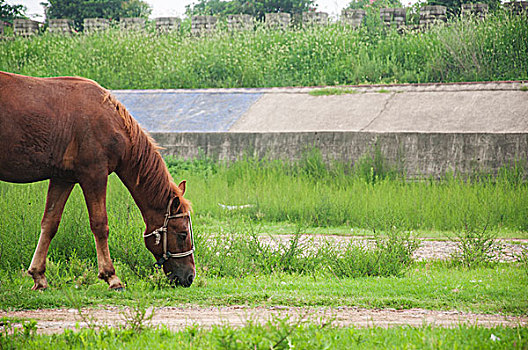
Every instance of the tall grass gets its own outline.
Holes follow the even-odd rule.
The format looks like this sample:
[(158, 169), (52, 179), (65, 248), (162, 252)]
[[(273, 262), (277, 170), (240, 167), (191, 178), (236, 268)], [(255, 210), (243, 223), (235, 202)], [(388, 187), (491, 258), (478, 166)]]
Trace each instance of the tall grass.
[(377, 31), (367, 27), (357, 30), (338, 24), (320, 27), (282, 31), (257, 27), (255, 31), (232, 32), (220, 30), (213, 34), (195, 37), (185, 30), (168, 34), (158, 35), (154, 31), (138, 32), (123, 32), (116, 29), (88, 35), (61, 36), (46, 34), (31, 38), (18, 38), (0, 43), (0, 70), (36, 76), (76, 75), (94, 79), (107, 88), (122, 89), (200, 88), (221, 87), (309, 86), (372, 83), (413, 83), (528, 79), (528, 22), (523, 16), (514, 16), (505, 12), (497, 12), (480, 21), (468, 18), (457, 19), (445, 26), (436, 26), (427, 31), (408, 31), (401, 34), (381, 28)]
[[(360, 160), (354, 166), (338, 163), (327, 165), (316, 150), (294, 163), (247, 158), (230, 164), (216, 163), (206, 158), (189, 161), (167, 158), (167, 164), (175, 179), (188, 179), (188, 197), (192, 200), (195, 213), (194, 217), (198, 254), (213, 275), (224, 276), (275, 271), (309, 273), (321, 265), (330, 266), (333, 272), (345, 276), (399, 274), (407, 265), (415, 246), (412, 240), (401, 233), (412, 230), (444, 230), (458, 232), (467, 227), (477, 228), (485, 225), (489, 233), (504, 230), (528, 232), (528, 185), (525, 181), (525, 168), (517, 164), (502, 169), (497, 176), (477, 175), (463, 178), (448, 176), (441, 180), (406, 181), (400, 172), (384, 163), (375, 153)], [(47, 184), (43, 182), (26, 185), (0, 183), (0, 268), (5, 269), (29, 265), (38, 237)], [(339, 251), (321, 246), (310, 253), (298, 246), (280, 245), (273, 251), (259, 244), (258, 236), (263, 231), (259, 226), (270, 222), (296, 224), (300, 233), (305, 226), (347, 226), (351, 228), (362, 228), (390, 235), (379, 240), (377, 250), (369, 252), (352, 246)], [(143, 276), (152, 259), (142, 240), (143, 224), (140, 213), (126, 189), (115, 176), (111, 176), (108, 191), (109, 224), (111, 233), (109, 242), (112, 256)], [(51, 244), (50, 257), (54, 262), (67, 261), (73, 256), (81, 260), (95, 260), (95, 249), (83, 198), (79, 189), (75, 188), (69, 200), (57, 235)], [(227, 210), (218, 203), (231, 206), (251, 205), (243, 209)], [(390, 261), (384, 272), (380, 266)], [(391, 235), (395, 228), (400, 233)]]
[[(203, 159), (188, 163), (173, 159), (166, 160), (172, 172), (189, 181), (189, 197), (193, 201), (196, 212), (204, 216), (220, 218), (226, 215), (226, 210), (217, 203), (228, 205), (252, 205), (252, 207), (239, 210), (240, 214), (255, 221), (282, 222), (294, 222), (302, 225), (325, 226), (347, 225), (351, 227), (374, 229), (390, 224), (403, 229), (416, 230), (457, 230), (467, 225), (488, 224), (488, 229), (497, 230), (505, 228), (518, 231), (528, 231), (528, 219), (526, 215), (528, 208), (527, 185), (524, 180), (525, 168), (517, 163), (502, 169), (497, 177), (480, 173), (467, 177), (448, 175), (439, 180), (406, 181), (398, 169), (391, 168), (375, 155), (366, 157), (352, 165), (337, 163), (326, 165), (319, 152), (314, 151), (295, 163), (248, 158), (229, 164), (217, 164)], [(204, 169), (208, 175), (204, 177), (199, 169)]]

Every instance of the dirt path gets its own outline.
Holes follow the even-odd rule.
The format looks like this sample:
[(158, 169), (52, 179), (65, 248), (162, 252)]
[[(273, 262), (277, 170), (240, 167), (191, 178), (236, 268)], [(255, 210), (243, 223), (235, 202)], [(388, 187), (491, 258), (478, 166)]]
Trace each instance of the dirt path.
[[(229, 307), (163, 307), (154, 309), (154, 318), (147, 324), (154, 327), (163, 325), (172, 330), (181, 330), (188, 326), (196, 325), (207, 328), (216, 325), (227, 325), (238, 327), (245, 325), (249, 322), (257, 323), (264, 323), (269, 320), (288, 318), (289, 322), (307, 321), (319, 324), (329, 323), (335, 326), (373, 327), (375, 326), (384, 327), (405, 325), (414, 326), (431, 325), (445, 327), (452, 327), (463, 324), (491, 327), (500, 325), (509, 326), (528, 326), (528, 316), (520, 317), (501, 315), (494, 315), (467, 313), (456, 311), (436, 311), (420, 309), (399, 310), (389, 309), (366, 309), (353, 307), (323, 308), (275, 307), (258, 307), (254, 308), (238, 306)], [(116, 326), (125, 324), (125, 315), (133, 313), (131, 309), (114, 307), (106, 307), (99, 309), (83, 309), (84, 318), (74, 309), (33, 310), (9, 312), (0, 312), (0, 317), (30, 318), (37, 321), (38, 333), (47, 334), (59, 333), (67, 329), (75, 329), (77, 324), (80, 327), (87, 327), (89, 322), (98, 326)]]

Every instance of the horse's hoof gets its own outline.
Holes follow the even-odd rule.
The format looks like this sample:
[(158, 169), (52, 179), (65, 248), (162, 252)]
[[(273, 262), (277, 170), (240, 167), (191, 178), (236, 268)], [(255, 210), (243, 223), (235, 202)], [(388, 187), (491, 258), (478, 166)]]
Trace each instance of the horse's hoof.
[(109, 289), (120, 291), (121, 291), (124, 289), (124, 285), (116, 275), (115, 274), (106, 279), (106, 281), (109, 285)]
[(35, 284), (31, 289), (31, 290), (36, 291), (44, 291), (49, 287), (46, 285)]

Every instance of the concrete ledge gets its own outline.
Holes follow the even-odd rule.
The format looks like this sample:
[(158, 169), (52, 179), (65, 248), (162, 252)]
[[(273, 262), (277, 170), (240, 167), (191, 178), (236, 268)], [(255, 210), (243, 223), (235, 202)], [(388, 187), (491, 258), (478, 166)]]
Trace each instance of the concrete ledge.
[(528, 160), (528, 133), (454, 133), (388, 132), (384, 133), (368, 132), (285, 132), (281, 133), (231, 132), (217, 132), (213, 133), (152, 133), (153, 138), (164, 148), (161, 153), (188, 159), (196, 158), (202, 152), (207, 156), (217, 160), (233, 161), (247, 155), (275, 159), (298, 160), (306, 150), (314, 147), (319, 148), (326, 160), (338, 160), (346, 162), (354, 162), (378, 147), (389, 162), (403, 166), (410, 178), (434, 176), (438, 177), (449, 171), (468, 173), (479, 170), (496, 173), (498, 169), (514, 160)]
[(349, 87), (346, 94), (314, 96), (309, 93), (315, 88), (226, 89), (190, 90), (113, 90), (114, 94), (128, 109), (141, 125), (151, 132), (312, 132), (352, 132), (359, 131), (383, 133), (387, 132), (464, 133), (505, 133), (528, 132), (528, 85), (523, 82), (488, 82), (483, 83), (433, 84), (416, 84), (380, 86), (365, 86)]
[(227, 89), (185, 90), (113, 91), (139, 121), (165, 149), (164, 154), (187, 158), (198, 157), (200, 151), (214, 159), (231, 161), (246, 155), (275, 159), (296, 160), (308, 149), (315, 147), (320, 149), (325, 159), (352, 163), (378, 148), (389, 162), (405, 169), (409, 177), (440, 176), (449, 171), (468, 173), (479, 171), (496, 173), (499, 168), (516, 160), (528, 160), (528, 94), (526, 82), (489, 82), (442, 84), (410, 84), (383, 86), (357, 86), (348, 88), (348, 94), (315, 96), (309, 93), (313, 88)]

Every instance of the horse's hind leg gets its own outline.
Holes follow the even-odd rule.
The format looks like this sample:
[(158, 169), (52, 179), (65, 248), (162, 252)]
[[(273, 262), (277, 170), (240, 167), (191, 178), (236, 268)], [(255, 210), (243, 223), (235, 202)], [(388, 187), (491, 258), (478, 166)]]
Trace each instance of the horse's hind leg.
[(46, 259), (50, 243), (57, 231), (65, 204), (75, 184), (65, 182), (55, 179), (51, 179), (49, 185), (44, 215), (41, 222), (41, 232), (38, 244), (36, 249), (30, 266), (27, 272), (34, 278), (34, 283), (33, 290), (38, 290), (47, 288), (48, 284), (45, 276), (46, 264)]
[(80, 183), (82, 189), (85, 197), (90, 219), (90, 226), (95, 238), (99, 272), (98, 277), (106, 281), (109, 285), (109, 289), (117, 289), (124, 288), (119, 278), (116, 276), (114, 267), (111, 260), (108, 245), (108, 239), (109, 231), (106, 207), (106, 178), (93, 181), (84, 181)]

